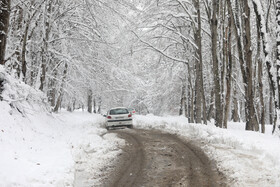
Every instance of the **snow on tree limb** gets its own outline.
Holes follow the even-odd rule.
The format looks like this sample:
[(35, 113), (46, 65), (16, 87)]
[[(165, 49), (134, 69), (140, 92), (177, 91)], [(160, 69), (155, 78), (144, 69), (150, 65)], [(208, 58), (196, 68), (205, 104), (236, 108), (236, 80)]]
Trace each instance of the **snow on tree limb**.
[(140, 41), (148, 46), (152, 49), (153, 49), (161, 54), (166, 57), (172, 60), (185, 63), (186, 64), (190, 63), (189, 62), (185, 60), (176, 58), (177, 57), (173, 57), (165, 53), (164, 50), (159, 49), (148, 42), (147, 42), (142, 39), (133, 31), (132, 31), (134, 34)]

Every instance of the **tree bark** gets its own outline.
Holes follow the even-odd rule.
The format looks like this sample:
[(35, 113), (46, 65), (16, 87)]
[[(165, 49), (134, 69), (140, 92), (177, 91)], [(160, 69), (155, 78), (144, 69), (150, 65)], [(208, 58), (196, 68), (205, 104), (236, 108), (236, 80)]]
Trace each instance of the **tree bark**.
[(194, 91), (192, 82), (191, 71), (189, 64), (188, 65), (188, 93), (189, 91), (188, 98), (188, 117), (189, 117), (188, 119), (190, 123), (194, 123)]
[(243, 41), (244, 45), (244, 52), (246, 61), (246, 65), (247, 81), (246, 94), (246, 130), (254, 130), (255, 125), (257, 122), (256, 118), (256, 114), (254, 106), (254, 102), (253, 81), (253, 69), (252, 58), (251, 39), (251, 35), (250, 14), (250, 9), (249, 5), (248, 0), (244, 0), (244, 22), (245, 32)]
[[(232, 58), (232, 62), (234, 66), (234, 71), (232, 71), (236, 73), (233, 73), (233, 77), (235, 81), (232, 83), (234, 83), (233, 86), (233, 103), (232, 120), (235, 122), (240, 122), (239, 110), (237, 96), (237, 84), (236, 79), (237, 81), (237, 64), (235, 58)], [(235, 46), (233, 49), (233, 54), (235, 54), (236, 48)]]
[(221, 103), (221, 91), (220, 82), (219, 67), (217, 55), (217, 27), (218, 23), (217, 18), (217, 10), (218, 2), (220, 1), (213, 1), (212, 4), (212, 13), (211, 26), (212, 46), (212, 57), (214, 74), (215, 96), (215, 125), (218, 127), (222, 127), (223, 125), (222, 126), (223, 120), (222, 122), (223, 117), (223, 113)]
[(63, 94), (64, 85), (66, 81), (68, 68), (68, 64), (66, 63), (65, 62), (65, 67), (63, 73), (62, 82), (60, 87), (59, 96), (56, 103), (56, 106), (55, 106), (53, 111), (56, 112), (58, 112), (58, 110), (61, 106)]
[[(265, 112), (264, 100), (263, 93), (263, 86), (262, 79), (263, 75), (262, 64), (262, 60), (260, 56), (261, 42), (261, 18), (259, 14), (257, 8), (257, 6), (254, 2), (254, 10), (256, 15), (257, 31), (257, 56), (256, 56), (258, 64), (258, 86), (257, 86), (259, 94), (260, 104), (259, 102), (260, 110), (260, 115), (261, 131), (263, 133), (265, 133), (265, 120), (264, 116)], [(257, 125), (259, 125), (258, 123)]]
[(273, 98), (272, 94), (270, 94), (269, 105), (269, 122), (270, 124), (274, 124), (274, 120), (273, 115), (274, 110), (273, 107), (274, 109), (273, 102)]
[(42, 91), (43, 91), (45, 82), (47, 69), (48, 51), (48, 43), (51, 29), (50, 24), (50, 16), (52, 4), (52, 0), (51, 0), (46, 4), (46, 8), (45, 8), (47, 13), (45, 19), (45, 35), (43, 39), (42, 54), (41, 74), (40, 79), (40, 85), (39, 89)]
[(93, 112), (93, 94), (91, 88), (88, 92), (88, 112), (91, 113)]
[[(226, 86), (227, 92), (226, 90), (225, 107), (224, 119), (223, 126), (225, 128), (227, 128), (227, 124), (230, 108), (231, 93), (231, 89), (232, 75), (231, 76), (232, 70), (232, 57), (231, 40), (231, 18), (229, 18), (228, 28), (227, 29), (226, 36), (227, 42), (226, 40), (226, 45), (225, 45), (227, 50), (226, 53), (227, 68), (226, 81)], [(228, 37), (227, 35), (228, 32)]]
[[(102, 98), (100, 97), (98, 97), (98, 106), (97, 113), (100, 114), (101, 114), (101, 110)], [(146, 104), (145, 106), (148, 114), (149, 112), (149, 111), (147, 107), (146, 108)]]
[(93, 101), (93, 113), (96, 113), (96, 98), (94, 96)]
[(25, 81), (26, 73), (27, 69), (26, 58), (26, 53), (27, 39), (28, 35), (29, 25), (31, 22), (30, 22), (26, 23), (23, 39), (22, 50), (21, 63), (22, 61), (22, 69), (23, 81)]
[(196, 44), (198, 47), (196, 51), (196, 82), (195, 87), (196, 92), (195, 105), (195, 115), (196, 123), (201, 123), (202, 121), (202, 116), (203, 118), (204, 124), (207, 124), (206, 109), (206, 105), (204, 91), (203, 80), (203, 76), (202, 47), (201, 22), (200, 4), (200, 0), (194, 0), (194, 5), (196, 9), (197, 19), (197, 26), (195, 26), (194, 35), (195, 40)]
[(0, 0), (0, 6), (1, 4), (0, 11), (0, 64), (4, 65), (5, 63), (5, 57), (6, 47), (8, 32), (9, 25), (10, 11), (11, 0)]
[(184, 116), (188, 118), (189, 118), (188, 114), (189, 112), (188, 111), (189, 107), (188, 109), (187, 95), (187, 91), (186, 89), (184, 96)]
[[(280, 0), (276, 0), (276, 13), (277, 31), (277, 44), (276, 46), (277, 52), (276, 56), (277, 55), (276, 65), (277, 71), (277, 80), (278, 98), (278, 104), (277, 102), (275, 94), (274, 96), (275, 110), (275, 116), (274, 120), (273, 129), (272, 133), (274, 133), (276, 129), (276, 124), (278, 117), (279, 119), (280, 107)], [(276, 91), (276, 88), (275, 89)]]
[[(227, 27), (225, 24), (226, 12), (226, 2), (222, 1), (217, 1), (218, 5), (217, 15), (217, 21), (221, 20), (220, 21), (220, 29), (217, 29), (221, 31), (220, 36), (222, 41), (216, 41), (221, 44), (219, 45), (218, 46), (216, 50), (222, 50), (223, 51), (218, 54), (220, 54), (220, 58), (219, 58), (222, 63), (217, 63), (219, 64), (220, 78), (220, 89), (221, 95), (220, 93), (221, 101), (221, 109), (223, 112), (222, 119), (222, 123), (223, 121), (225, 105), (226, 100), (225, 99), (225, 90), (226, 78), (227, 60), (228, 60), (227, 57), (228, 54), (227, 49), (227, 35), (226, 37), (228, 31), (226, 31)], [(223, 127), (224, 127), (223, 123), (222, 126)], [(218, 31), (217, 32), (219, 35)], [(220, 49), (219, 48), (220, 45)]]
[(234, 16), (230, 0), (227, 0), (227, 1), (229, 12), (233, 20), (234, 26), (234, 32), (236, 37), (237, 43), (238, 53), (243, 82), (244, 86), (245, 94), (245, 108), (246, 126), (245, 130), (254, 130), (255, 123), (257, 123), (257, 122), (254, 105), (253, 81), (252, 66), (252, 57), (251, 40), (251, 36), (250, 13), (250, 8), (247, 0), (242, 1), (242, 12), (243, 24), (242, 24), (244, 32), (243, 33), (243, 43), (244, 49), (242, 46), (242, 42), (240, 30), (238, 23), (234, 18)]
[(261, 132), (264, 133), (265, 133), (265, 107), (264, 103), (263, 88), (262, 78), (263, 76), (262, 64), (261, 59), (259, 59), (258, 64), (259, 68), (258, 66), (258, 82), (260, 97), (260, 116), (261, 128)]
[(215, 94), (214, 89), (211, 89), (211, 97), (210, 104), (207, 115), (207, 120), (209, 121), (213, 118), (214, 104), (215, 97), (214, 92)]
[[(20, 31), (22, 30), (23, 24), (23, 8), (18, 6), (16, 9), (15, 13), (16, 15), (14, 19), (12, 20), (11, 21), (11, 26), (10, 24), (11, 30), (11, 35), (14, 35), (19, 40), (22, 42), (22, 38), (21, 38), (18, 36)], [(15, 51), (15, 56), (17, 60), (18, 61), (13, 62), (13, 64), (11, 65), (14, 70), (16, 70), (16, 74), (18, 78), (20, 77), (21, 73), (21, 65), (20, 67), (19, 62), (21, 62), (20, 46), (18, 45), (17, 44)]]
[(52, 78), (50, 82), (50, 86), (49, 91), (50, 89), (49, 96), (49, 100), (51, 104), (52, 108), (53, 107), (55, 106), (56, 96), (56, 85), (55, 80), (57, 77), (57, 70), (54, 70), (54, 75), (53, 73), (54, 78)]
[(181, 96), (180, 105), (179, 114), (180, 116), (183, 115), (184, 111), (185, 103), (186, 102), (185, 99), (185, 92), (186, 88), (184, 84), (182, 87)]

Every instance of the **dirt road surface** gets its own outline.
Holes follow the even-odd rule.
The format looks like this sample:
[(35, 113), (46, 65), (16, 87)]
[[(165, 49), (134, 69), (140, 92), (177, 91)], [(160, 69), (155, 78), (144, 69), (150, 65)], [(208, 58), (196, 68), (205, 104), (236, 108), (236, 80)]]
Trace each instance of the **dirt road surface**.
[(227, 186), (223, 175), (216, 170), (215, 163), (210, 161), (205, 153), (197, 145), (197, 143), (180, 139), (176, 135), (166, 134), (158, 131), (150, 130), (126, 129), (120, 129), (116, 130), (112, 130), (111, 133), (117, 133), (119, 137), (125, 139), (127, 142), (127, 146), (123, 148), (123, 152), (118, 161), (117, 165), (102, 186), (111, 187), (181, 187), (212, 187)]

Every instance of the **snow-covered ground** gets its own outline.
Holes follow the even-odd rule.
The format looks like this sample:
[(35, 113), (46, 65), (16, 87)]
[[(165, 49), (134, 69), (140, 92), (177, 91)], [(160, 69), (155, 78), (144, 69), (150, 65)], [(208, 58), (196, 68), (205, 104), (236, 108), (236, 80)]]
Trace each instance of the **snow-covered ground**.
[[(100, 180), (104, 178), (108, 169), (121, 152), (120, 148), (125, 145), (124, 140), (118, 139), (114, 133), (107, 134), (103, 126), (104, 118), (100, 115), (88, 114), (87, 112), (77, 111), (72, 113), (64, 111), (59, 114), (48, 114), (44, 111), (40, 112), (33, 112), (23, 117), (21, 113), (11, 109), (7, 102), (0, 102), (0, 167), (0, 186), (60, 186), (83, 186), (100, 185)], [(219, 169), (229, 177), (232, 186), (280, 186), (280, 142), (279, 137), (270, 135), (270, 126), (267, 127), (267, 134), (244, 131), (244, 124), (240, 123), (229, 123), (229, 129), (226, 130), (217, 128), (212, 124), (207, 125), (189, 124), (186, 118), (182, 117), (159, 117), (151, 115), (143, 116), (134, 115), (134, 124), (136, 128), (157, 129), (167, 132), (177, 134), (184, 138), (195, 140), (202, 142), (203, 148), (212, 159), (217, 161)]]
[[(75, 113), (64, 112), (54, 115), (50, 115), (43, 113), (28, 116), (23, 118), (20, 113), (11, 115), (2, 115), (11, 110), (4, 102), (0, 102), (0, 114), (1, 112), (0, 126), (0, 186), (24, 186), (28, 187), (37, 186), (75, 186), (86, 186), (86, 183), (93, 184), (98, 184), (107, 167), (117, 155), (120, 151), (120, 146), (124, 144), (123, 140), (118, 139), (114, 134), (108, 134), (104, 135), (107, 131), (102, 126), (104, 118), (99, 115), (91, 115), (85, 112), (73, 112)], [(91, 176), (83, 176), (83, 172)]]
[(269, 186), (280, 187), (280, 140), (278, 136), (271, 135), (271, 126), (267, 126), (267, 133), (263, 134), (255, 132), (251, 132), (245, 131), (244, 123), (229, 123), (228, 130), (217, 128), (212, 124), (206, 125), (208, 126), (197, 124), (189, 124), (186, 118), (182, 117), (159, 117), (151, 115), (145, 116), (135, 116), (134, 121), (135, 127), (147, 129), (158, 129), (170, 133), (177, 134), (183, 138), (195, 140), (202, 142), (203, 148), (212, 159), (217, 161), (219, 170), (226, 174), (229, 178), (232, 186), (255, 186), (268, 187)]
[(58, 114), (51, 114), (45, 95), (41, 92), (27, 85), (5, 72), (2, 66), (0, 66), (0, 78), (4, 80), (4, 90), (1, 95), (3, 100), (0, 100), (0, 187), (14, 187), (18, 186), (23, 187), (44, 186), (48, 187), (53, 186), (59, 187), (72, 186), (86, 186), (99, 185), (109, 166), (112, 165), (114, 160), (121, 151), (121, 146), (124, 146), (124, 140), (118, 138), (113, 134), (106, 134), (107, 130), (104, 127), (104, 116), (91, 114), (86, 112), (78, 111), (72, 113), (64, 111)]
[(0, 65), (0, 79), (4, 80), (3, 91), (0, 98), (0, 187), (31, 187), (44, 186), (48, 187), (53, 186), (59, 187), (72, 186), (86, 186), (99, 185), (104, 176), (113, 162), (121, 151), (121, 146), (124, 146), (124, 140), (118, 138), (113, 134), (106, 134), (107, 130), (104, 127), (104, 118), (100, 115), (95, 115), (80, 111), (76, 111), (72, 113), (64, 111), (58, 114), (50, 114), (50, 107), (47, 102), (47, 98), (42, 92), (31, 87), (7, 73), (4, 68)]

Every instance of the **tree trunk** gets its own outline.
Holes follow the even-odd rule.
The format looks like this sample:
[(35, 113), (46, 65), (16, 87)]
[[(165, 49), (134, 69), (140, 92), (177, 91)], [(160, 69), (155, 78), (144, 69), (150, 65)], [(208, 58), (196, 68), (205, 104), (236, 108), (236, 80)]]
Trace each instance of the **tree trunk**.
[[(197, 123), (201, 123), (201, 115), (202, 105), (201, 107), (202, 102), (201, 89), (200, 85), (201, 80), (200, 73), (201, 70), (200, 69), (199, 61), (197, 59), (196, 61), (196, 65), (195, 63), (196, 68), (194, 69), (196, 69), (195, 86), (194, 102), (195, 112), (195, 122)], [(197, 55), (195, 56), (198, 58), (200, 58)], [(197, 38), (196, 36), (195, 38)]]
[(191, 108), (189, 108), (190, 114), (190, 118), (189, 119), (190, 121), (188, 122), (193, 123), (195, 122), (195, 116), (194, 111), (195, 113), (194, 106), (194, 90), (192, 87), (191, 90), (190, 93), (191, 91), (191, 96), (189, 101), (190, 101), (189, 107)]
[(74, 98), (72, 107), (72, 111), (74, 111), (76, 108), (76, 98)]
[(213, 88), (212, 90), (211, 88), (211, 97), (210, 104), (207, 115), (207, 120), (210, 121), (213, 117), (214, 102), (215, 97), (214, 94), (215, 93)]
[[(226, 46), (225, 44), (227, 50), (226, 53), (227, 69), (226, 80), (226, 84), (227, 88), (225, 102), (225, 109), (223, 127), (226, 128), (227, 128), (227, 123), (229, 114), (230, 106), (231, 94), (231, 90), (232, 74), (231, 76), (232, 70), (232, 60), (231, 43), (231, 18), (229, 18), (229, 21), (227, 30), (225, 38), (227, 39), (226, 44)], [(227, 35), (228, 32), (228, 37)]]
[[(26, 23), (23, 36), (22, 38), (22, 42), (21, 65), (21, 70), (23, 78), (23, 81), (26, 82), (27, 63), (26, 60), (26, 54), (27, 40), (30, 40), (31, 36), (33, 32), (32, 31), (30, 36), (28, 36), (28, 32), (32, 21), (34, 17), (38, 11), (41, 6), (41, 5), (36, 9), (35, 10), (32, 15), (28, 15), (28, 21), (27, 19)], [(36, 1), (31, 1), (31, 5), (29, 6), (33, 7), (35, 2)]]
[(272, 94), (270, 94), (269, 103), (269, 122), (270, 124), (274, 124), (274, 120), (273, 116), (274, 112), (273, 114), (274, 110), (273, 102), (273, 98)]
[(188, 85), (188, 120), (190, 123), (194, 123), (194, 90), (192, 85), (192, 81), (190, 71), (191, 73), (190, 68), (188, 65), (189, 78), (188, 79), (189, 84)]
[[(97, 113), (100, 114), (101, 114), (101, 107), (102, 103), (102, 99), (99, 95), (98, 100), (97, 104), (98, 102), (98, 106)], [(145, 104), (145, 106), (149, 114), (148, 108), (146, 106)]]
[(259, 65), (258, 70), (258, 81), (259, 85), (260, 101), (260, 116), (261, 128), (261, 132), (264, 133), (265, 133), (265, 107), (264, 103), (263, 88), (262, 78), (263, 76), (262, 63), (260, 58), (258, 64)]
[(50, 84), (49, 90), (50, 90), (49, 94), (48, 98), (49, 96), (49, 100), (50, 102), (52, 107), (56, 106), (55, 105), (56, 97), (56, 87), (55, 80), (57, 77), (57, 70), (54, 70), (54, 75), (53, 73), (54, 78), (51, 79)]
[(29, 26), (30, 22), (27, 22), (25, 28), (23, 39), (22, 50), (21, 63), (22, 61), (22, 71), (23, 81), (25, 81), (26, 73), (27, 69), (26, 58), (26, 51), (27, 41)]
[(187, 64), (188, 74), (188, 85), (187, 83), (188, 87), (188, 120), (190, 123), (194, 123), (194, 91), (192, 82), (192, 78), (191, 74), (192, 70), (189, 64)]
[(183, 115), (184, 111), (185, 103), (185, 92), (186, 88), (184, 84), (182, 87), (181, 96), (180, 105), (179, 114), (180, 116)]
[(185, 97), (185, 107), (184, 105), (185, 112), (184, 110), (185, 115), (184, 116), (189, 119), (188, 113), (189, 115), (188, 107), (188, 103)]
[[(14, 20), (11, 20), (11, 23), (13, 24), (10, 25), (11, 29), (11, 34), (15, 35), (20, 42), (22, 42), (22, 38), (20, 38), (18, 32), (22, 30), (23, 24), (23, 8), (19, 6), (17, 8), (16, 6), (17, 18), (16, 16)], [(17, 45), (15, 51), (15, 56), (17, 60), (11, 65), (12, 67), (12, 69), (16, 70), (16, 74), (18, 78), (20, 77), (21, 73), (21, 66), (19, 65), (21, 61), (20, 47), (21, 46)]]
[[(233, 101), (233, 109), (232, 118), (233, 122), (240, 122), (239, 112), (237, 111), (239, 110), (238, 107), (237, 95), (236, 97), (237, 93), (236, 88), (234, 88), (233, 93), (234, 94)], [(235, 85), (234, 87), (236, 87)]]
[[(277, 71), (277, 80), (278, 98), (278, 102), (277, 104), (276, 97), (274, 97), (275, 103), (275, 120), (273, 125), (273, 129), (272, 133), (274, 133), (276, 129), (276, 121), (279, 117), (278, 115), (280, 111), (280, 0), (276, 0), (276, 16), (277, 30), (277, 43), (276, 47), (277, 51), (277, 59), (276, 63)], [(276, 88), (275, 89), (276, 91)]]
[[(234, 30), (237, 42), (238, 53), (240, 65), (245, 92), (245, 110), (246, 126), (246, 130), (254, 130), (255, 123), (257, 123), (257, 122), (254, 105), (254, 96), (253, 89), (252, 58), (251, 40), (251, 36), (250, 15), (250, 8), (248, 4), (248, 0), (245, 0), (241, 2), (243, 7), (242, 13), (243, 21), (244, 19), (244, 24), (242, 24), (244, 30), (243, 35), (243, 43), (244, 49), (242, 46), (242, 42), (240, 30), (236, 21), (236, 20), (233, 21), (234, 25)], [(227, 0), (228, 7), (231, 18), (234, 19), (233, 12), (230, 0)]]
[(39, 89), (42, 91), (43, 91), (45, 82), (47, 69), (48, 51), (48, 43), (51, 29), (50, 24), (50, 16), (52, 4), (52, 0), (50, 0), (49, 3), (46, 4), (46, 11), (47, 13), (45, 17), (45, 35), (43, 39), (42, 54), (41, 74), (40, 79), (40, 85)]
[[(262, 60), (260, 56), (261, 42), (261, 18), (258, 12), (257, 6), (254, 2), (254, 10), (256, 15), (257, 31), (257, 56), (256, 56), (258, 64), (258, 88), (260, 103), (259, 102), (260, 109), (260, 113), (259, 117), (261, 125), (261, 132), (264, 133), (265, 133), (265, 120), (264, 116), (265, 110), (263, 92), (263, 86), (262, 79), (263, 75), (262, 64)], [(258, 123), (257, 125), (259, 125)]]
[(9, 25), (10, 11), (11, 0), (0, 0), (0, 6), (1, 4), (0, 11), (0, 64), (4, 65), (5, 63), (5, 57), (6, 47), (8, 32)]
[(4, 78), (3, 80), (1, 76), (0, 78), (0, 101), (4, 100), (3, 99), (2, 95), (1, 95), (4, 89), (3, 86), (4, 82)]
[[(218, 10), (216, 11), (217, 21), (220, 20), (220, 35), (222, 42), (218, 40), (217, 42), (221, 44), (218, 46), (217, 47), (216, 51), (222, 49), (221, 50), (223, 51), (219, 53), (220, 55), (220, 61), (223, 63), (218, 63), (219, 65), (218, 66), (220, 73), (220, 88), (221, 92), (220, 97), (221, 109), (223, 112), (221, 118), (222, 116), (222, 123), (223, 121), (225, 105), (226, 100), (225, 99), (225, 79), (226, 77), (227, 59), (228, 61), (227, 56), (228, 55), (227, 48), (227, 37), (226, 35), (228, 34), (226, 30), (227, 28), (225, 24), (226, 12), (226, 2), (217, 0), (218, 7), (217, 6)], [(223, 123), (222, 126), (223, 127), (224, 127)], [(218, 35), (218, 30), (217, 33)], [(220, 17), (219, 15), (220, 13)], [(220, 49), (219, 48), (220, 45)]]
[(65, 64), (65, 68), (63, 72), (62, 82), (60, 87), (59, 96), (57, 100), (56, 106), (55, 106), (53, 111), (56, 112), (58, 112), (58, 110), (61, 106), (63, 93), (64, 85), (66, 81), (68, 68), (68, 64), (66, 62)]
[(93, 112), (96, 113), (96, 98), (94, 96), (93, 103)]
[(186, 81), (185, 84), (186, 82), (185, 87), (184, 102), (184, 116), (188, 118), (189, 117), (188, 114), (188, 106), (187, 95), (188, 91), (186, 90), (187, 86), (186, 84), (188, 83)]
[(203, 73), (202, 54), (202, 40), (201, 29), (202, 31), (201, 25), (201, 21), (200, 4), (200, 0), (194, 0), (194, 4), (196, 9), (197, 19), (197, 26), (195, 26), (194, 35), (195, 40), (196, 44), (198, 47), (196, 51), (196, 61), (196, 82), (195, 87), (196, 92), (195, 105), (195, 115), (196, 123), (201, 123), (201, 120), (203, 116), (204, 123), (207, 124), (206, 113), (206, 108), (203, 81)]
[(255, 110), (254, 106), (254, 102), (253, 81), (253, 71), (252, 57), (251, 40), (251, 36), (250, 15), (250, 9), (249, 5), (248, 0), (244, 0), (244, 22), (245, 32), (243, 41), (244, 45), (244, 51), (246, 62), (247, 83), (247, 86), (245, 86), (246, 94), (246, 130), (254, 130), (255, 124), (257, 123)]
[(215, 125), (218, 127), (222, 127), (223, 111), (222, 112), (221, 101), (221, 91), (220, 82), (219, 67), (217, 55), (217, 23), (218, 25), (217, 16), (217, 11), (218, 1), (213, 1), (212, 4), (212, 11), (211, 28), (212, 48), (212, 57), (214, 74), (214, 78), (215, 90), (214, 88), (215, 96)]
[(88, 92), (88, 112), (91, 113), (93, 112), (93, 94), (91, 88)]
[[(236, 83), (237, 77), (237, 66), (235, 58), (232, 58), (232, 62), (234, 66), (234, 71), (235, 73), (233, 75), (235, 82), (234, 80), (233, 91), (233, 105), (232, 120), (235, 122), (240, 122), (239, 110), (237, 96), (237, 81)], [(233, 54), (235, 54), (236, 47), (234, 47), (233, 50)]]
[(277, 94), (276, 96), (277, 91), (277, 89), (279, 93), (280, 85), (280, 71), (279, 73), (280, 67), (280, 0), (276, 0), (276, 11), (277, 41), (276, 45), (277, 57), (277, 64), (276, 62), (277, 73), (276, 82), (274, 81), (273, 74), (274, 70), (272, 69), (273, 65), (269, 57), (269, 53), (268, 48), (269, 50), (268, 38), (268, 34), (267, 23), (265, 24), (263, 23), (267, 22), (267, 21), (262, 13), (264, 11), (258, 11), (263, 9), (260, 4), (259, 4), (254, 1), (253, 0), (254, 9), (256, 14), (257, 24), (259, 28), (260, 29), (258, 29), (262, 37), (263, 45), (263, 50), (265, 57), (266, 64), (268, 75), (270, 87), (274, 101), (275, 109), (274, 114), (275, 112), (275, 118), (273, 126), (273, 134), (276, 126), (277, 117), (279, 109), (280, 94), (278, 94), (278, 104), (277, 101)]

